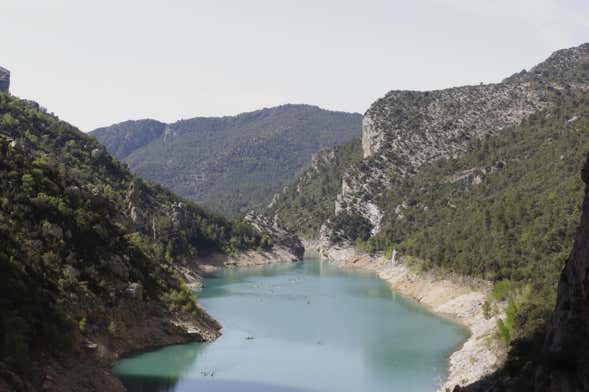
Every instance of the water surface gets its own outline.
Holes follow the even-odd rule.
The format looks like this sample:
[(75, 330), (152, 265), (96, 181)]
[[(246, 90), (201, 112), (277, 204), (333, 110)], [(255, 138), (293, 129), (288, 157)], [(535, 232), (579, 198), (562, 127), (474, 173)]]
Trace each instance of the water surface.
[(446, 375), (447, 357), (465, 338), (466, 330), (391, 292), (387, 284), (370, 273), (344, 271), (314, 258), (306, 258), (304, 262), (243, 269), (223, 270), (206, 279), (204, 289), (197, 293), (200, 301), (223, 325), (223, 336), (214, 342), (173, 346), (122, 360), (115, 365), (114, 372), (131, 392), (177, 392), (200, 391), (223, 392), (238, 391), (283, 392), (324, 391), (342, 392), (351, 391), (433, 391)]

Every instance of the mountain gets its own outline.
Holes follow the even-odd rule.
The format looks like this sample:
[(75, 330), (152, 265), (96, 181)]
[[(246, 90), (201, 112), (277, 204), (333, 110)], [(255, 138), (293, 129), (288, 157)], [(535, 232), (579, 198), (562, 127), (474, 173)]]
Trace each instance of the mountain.
[[(279, 195), (265, 213), (274, 221), (295, 230), (299, 235), (319, 240), (322, 248), (354, 246), (369, 252), (382, 252), (390, 257), (393, 252), (410, 258), (419, 270), (483, 278), (494, 283), (493, 294), (484, 305), (490, 315), (504, 305), (505, 313), (498, 325), (499, 339), (510, 352), (505, 365), (513, 375), (542, 354), (546, 323), (556, 302), (556, 286), (563, 263), (573, 245), (584, 190), (578, 175), (589, 148), (589, 43), (577, 47), (558, 51), (530, 71), (522, 71), (495, 85), (462, 87), (429, 92), (391, 92), (374, 104), (363, 117), (362, 158), (354, 158), (335, 149), (321, 154), (328, 159), (314, 165)], [(319, 201), (334, 208), (319, 215), (313, 210)], [(310, 223), (302, 226), (296, 218), (310, 215)]]
[(145, 120), (127, 121), (107, 127), (94, 130), (90, 133), (107, 147), (108, 152), (113, 156), (121, 160), (137, 150), (147, 145), (162, 136), (167, 125), (156, 120), (146, 119)]
[[(529, 71), (522, 71), (497, 84), (458, 87), (433, 91), (392, 91), (374, 103), (364, 115), (362, 133), (362, 158), (351, 161), (342, 168), (343, 156), (339, 156), (332, 165), (328, 164), (322, 172), (339, 171), (342, 175), (332, 181), (342, 183), (334, 194), (334, 187), (324, 188), (317, 197), (335, 201), (328, 215), (332, 217), (341, 214), (362, 221), (370, 230), (369, 236), (381, 232), (388, 194), (400, 179), (408, 179), (415, 175), (422, 165), (457, 158), (472, 146), (519, 124), (525, 119), (546, 109), (558, 107), (566, 97), (570, 97), (589, 87), (589, 43), (577, 47), (557, 51), (546, 60)], [(280, 216), (285, 214), (298, 215), (307, 210), (291, 203), (274, 203), (269, 213)], [(317, 184), (312, 185), (313, 191), (306, 189), (302, 179), (311, 177), (309, 172), (296, 179), (297, 185), (286, 188), (282, 193), (299, 194), (303, 199), (317, 190)], [(323, 224), (323, 239), (328, 240), (334, 234), (328, 219), (318, 223), (317, 218), (313, 225), (315, 229)], [(282, 222), (288, 226), (291, 219), (283, 216)], [(315, 230), (310, 236), (319, 237), (319, 231)]]
[(422, 164), (445, 158), (450, 158), (465, 151), (471, 141), (492, 136), (511, 126), (516, 125), (533, 113), (553, 107), (572, 91), (589, 88), (589, 43), (578, 47), (557, 51), (544, 62), (527, 71), (523, 71), (495, 84), (459, 87), (433, 91), (391, 91), (372, 105), (364, 115), (362, 132), (363, 160), (349, 168), (344, 175), (342, 189), (337, 198), (336, 211), (361, 216), (370, 222), (373, 232), (379, 232), (383, 215), (381, 200), (391, 187), (391, 176), (411, 176)]
[(235, 215), (270, 202), (272, 195), (295, 178), (297, 174), (306, 168), (312, 155), (320, 150), (347, 142), (360, 136), (361, 114), (330, 111), (307, 105), (284, 105), (238, 115), (216, 118), (199, 117), (165, 124), (152, 120), (130, 121), (95, 130), (91, 132), (114, 156), (125, 161), (134, 173), (168, 187), (180, 195), (218, 210)]
[[(186, 284), (199, 270), (199, 265), (208, 254), (228, 258), (244, 252), (264, 252), (279, 249), (284, 234), (273, 228), (273, 232), (265, 232), (262, 226), (228, 220), (180, 198), (159, 185), (147, 182), (129, 172), (125, 165), (110, 156), (96, 140), (42, 110), (37, 104), (0, 92), (0, 262), (0, 390), (17, 391), (52, 390), (122, 390), (122, 386), (109, 372), (110, 365), (119, 355), (152, 347), (194, 341), (212, 340), (219, 335), (220, 325), (200, 308)], [(301, 245), (291, 241), (291, 248)]]

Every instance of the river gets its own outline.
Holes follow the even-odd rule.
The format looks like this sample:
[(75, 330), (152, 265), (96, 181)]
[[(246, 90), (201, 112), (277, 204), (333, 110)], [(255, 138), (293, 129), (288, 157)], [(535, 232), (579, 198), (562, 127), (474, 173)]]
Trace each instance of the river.
[(124, 359), (115, 364), (113, 371), (131, 392), (184, 392), (193, 391), (222, 392), (237, 391), (241, 392), (364, 391), (434, 391), (446, 376), (447, 358), (466, 338), (467, 330), (433, 314), (422, 307), (393, 293), (385, 282), (370, 273), (342, 270), (315, 257), (307, 257), (303, 262), (260, 267), (220, 270), (204, 281), (204, 288), (196, 293), (201, 304), (223, 325), (222, 336), (212, 343), (198, 343), (174, 346)]

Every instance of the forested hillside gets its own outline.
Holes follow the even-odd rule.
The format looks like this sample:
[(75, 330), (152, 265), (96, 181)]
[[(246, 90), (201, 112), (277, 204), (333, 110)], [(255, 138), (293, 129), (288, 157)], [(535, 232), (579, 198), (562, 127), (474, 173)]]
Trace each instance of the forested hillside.
[[(96, 372), (98, 364), (108, 364), (111, 358), (121, 352), (191, 340), (207, 340), (216, 337), (219, 326), (199, 308), (176, 270), (178, 266), (185, 265), (202, 252), (211, 251), (229, 253), (269, 246), (249, 225), (234, 223), (179, 198), (160, 186), (146, 182), (131, 174), (125, 166), (110, 156), (95, 140), (66, 123), (46, 114), (34, 103), (0, 92), (0, 258), (0, 389), (27, 390), (27, 385), (38, 388), (40, 382), (63, 383), (73, 390), (101, 389), (108, 372)], [(80, 367), (91, 357), (89, 368)]]
[(265, 214), (271, 216), (287, 229), (307, 239), (317, 239), (321, 225), (327, 220), (334, 216), (336, 197), (341, 188), (341, 177), (345, 169), (350, 165), (360, 160), (362, 155), (360, 140), (354, 140), (352, 142), (319, 152), (313, 157), (310, 167), (297, 178), (294, 183), (284, 188), (282, 192), (276, 194), (271, 205), (265, 210)]
[(360, 245), (371, 250), (389, 250), (396, 249), (424, 260), (423, 268), (441, 268), (462, 274), (477, 276), (520, 289), (526, 294), (525, 302), (520, 304), (515, 323), (508, 332), (515, 337), (543, 324), (543, 317), (553, 308), (557, 277), (570, 250), (579, 219), (583, 188), (579, 175), (586, 154), (589, 150), (589, 94), (582, 95), (564, 100), (557, 108), (532, 115), (519, 126), (507, 129), (497, 136), (473, 142), (466, 153), (458, 158), (441, 160), (423, 167), (414, 177), (397, 177), (384, 201), (385, 217), (382, 230), (376, 235)]
[(233, 116), (214, 118), (199, 117), (166, 124), (152, 120), (130, 121), (95, 130), (91, 133), (115, 156), (125, 161), (134, 173), (164, 185), (180, 195), (227, 213), (235, 215), (269, 203), (273, 194), (292, 181), (296, 175), (306, 168), (313, 154), (323, 149), (347, 142), (360, 136), (361, 114), (330, 111), (307, 105), (284, 105)]

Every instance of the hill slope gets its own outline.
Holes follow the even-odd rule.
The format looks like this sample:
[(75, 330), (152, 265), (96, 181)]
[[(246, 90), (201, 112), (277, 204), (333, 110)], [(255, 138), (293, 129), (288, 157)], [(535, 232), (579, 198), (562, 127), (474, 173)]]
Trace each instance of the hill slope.
[(126, 162), (134, 173), (164, 185), (183, 196), (231, 214), (238, 214), (254, 207), (270, 203), (271, 195), (277, 192), (307, 166), (312, 155), (322, 149), (346, 142), (359, 136), (361, 125), (361, 114), (328, 111), (310, 105), (284, 105), (234, 116), (215, 118), (198, 117), (166, 125), (152, 120), (145, 120), (121, 123), (91, 132), (112, 154)]
[(178, 271), (199, 261), (198, 256), (209, 252), (232, 254), (250, 249), (270, 248), (271, 239), (265, 238), (248, 224), (232, 222), (179, 198), (160, 186), (146, 182), (133, 175), (118, 161), (109, 156), (101, 144), (68, 124), (46, 114), (34, 103), (0, 92), (0, 260), (0, 390), (40, 390), (58, 386), (64, 390), (119, 390), (123, 387), (108, 373), (109, 363), (121, 353), (167, 344), (216, 338), (220, 326), (198, 307)]
[(511, 126), (516, 125), (533, 113), (553, 107), (573, 92), (589, 88), (589, 43), (580, 46), (555, 52), (547, 60), (531, 69), (514, 75), (497, 84), (458, 87), (433, 91), (391, 91), (372, 105), (366, 113), (363, 120), (362, 140), (364, 160), (350, 167), (343, 176), (343, 185), (337, 199), (336, 211), (357, 215), (369, 221), (375, 233), (379, 231), (383, 214), (381, 201), (391, 186), (391, 175), (411, 176), (421, 165), (462, 153), (473, 140), (492, 136)]
[(310, 166), (291, 184), (286, 187), (279, 193), (275, 195), (271, 204), (263, 210), (266, 215), (270, 216), (284, 227), (296, 234), (307, 239), (317, 239), (322, 224), (334, 216), (335, 202), (341, 187), (341, 178), (347, 167), (361, 160), (362, 154), (360, 140), (356, 139), (351, 142), (321, 151), (313, 156)]
[[(504, 303), (508, 312), (498, 327), (504, 345), (514, 344), (508, 363), (517, 369), (541, 352), (545, 322), (555, 303), (558, 274), (571, 247), (579, 216), (583, 187), (578, 175), (589, 145), (589, 44), (575, 48), (559, 51), (531, 71), (515, 75), (500, 85), (467, 87), (431, 92), (394, 92), (376, 103), (366, 114), (362, 136), (364, 160), (349, 161), (343, 170), (338, 159), (323, 164), (313, 178), (321, 178), (335, 172), (341, 173), (341, 186), (335, 195), (332, 187), (318, 187), (319, 182), (308, 181), (305, 175), (286, 191), (290, 200), (334, 200), (334, 209), (323, 223), (314, 221), (312, 237), (321, 238), (323, 247), (351, 244), (369, 251), (390, 254), (395, 250), (415, 261), (413, 267), (443, 273), (450, 271), (463, 275), (482, 277), (495, 283), (494, 295), (485, 306), (492, 313), (495, 301)], [(310, 207), (295, 203), (280, 203), (280, 199), (267, 213), (276, 221), (289, 226)]]

